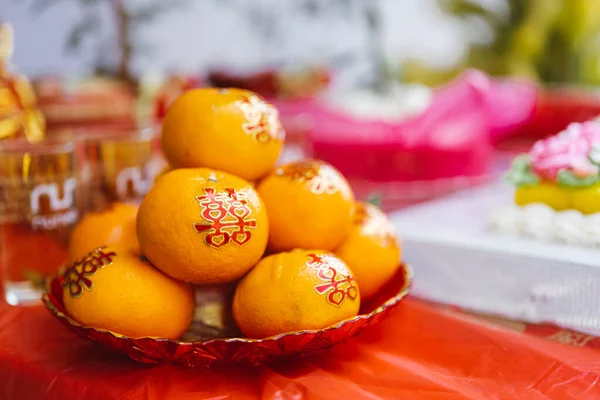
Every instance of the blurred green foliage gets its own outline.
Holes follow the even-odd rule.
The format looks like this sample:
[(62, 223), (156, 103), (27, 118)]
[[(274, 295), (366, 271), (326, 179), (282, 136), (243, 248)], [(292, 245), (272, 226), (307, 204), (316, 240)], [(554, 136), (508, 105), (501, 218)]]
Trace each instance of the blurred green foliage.
[(486, 43), (475, 43), (470, 46), (465, 58), (459, 65), (447, 70), (435, 69), (422, 62), (412, 60), (405, 64), (403, 70), (403, 79), (407, 81), (416, 81), (434, 85), (442, 83), (453, 77), (465, 68), (478, 68), (492, 75), (526, 77), (549, 83), (600, 84), (600, 0), (506, 0), (505, 11), (495, 11), (485, 7), (475, 0), (439, 0), (441, 8), (450, 15), (469, 23), (475, 20), (483, 21), (494, 35), (493, 40)]

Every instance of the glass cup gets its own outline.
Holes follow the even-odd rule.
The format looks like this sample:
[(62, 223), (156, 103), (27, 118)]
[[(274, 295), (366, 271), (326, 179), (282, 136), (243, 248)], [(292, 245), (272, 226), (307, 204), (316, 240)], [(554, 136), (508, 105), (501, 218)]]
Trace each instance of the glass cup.
[(160, 149), (160, 138), (156, 129), (148, 128), (132, 131), (109, 134), (83, 134), (86, 156), (90, 161), (92, 174), (91, 189), (87, 197), (88, 208), (97, 211), (102, 209), (113, 202), (125, 202), (139, 204), (147, 192), (153, 184), (156, 176), (167, 166)]
[(86, 191), (87, 167), (82, 149), (78, 142), (64, 136), (45, 140), (34, 145), (23, 139), (13, 139), (0, 142), (0, 260), (5, 297), (7, 302), (12, 305), (25, 305), (39, 301), (47, 277), (57, 272), (67, 259), (67, 249), (69, 234), (83, 212), (82, 194)]

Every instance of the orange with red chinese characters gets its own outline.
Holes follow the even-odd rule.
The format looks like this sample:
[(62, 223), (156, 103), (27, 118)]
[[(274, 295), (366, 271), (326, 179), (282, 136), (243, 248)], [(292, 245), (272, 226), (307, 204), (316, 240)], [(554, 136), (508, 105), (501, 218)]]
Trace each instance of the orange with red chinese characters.
[(262, 201), (250, 183), (238, 177), (219, 171), (203, 168), (189, 168), (170, 171), (157, 181), (145, 197), (140, 206), (137, 218), (137, 235), (143, 253), (157, 268), (176, 279), (197, 284), (213, 284), (231, 282), (243, 276), (262, 256), (266, 247), (268, 235), (268, 217)]
[(94, 250), (82, 258), (69, 265), (64, 272), (62, 281), (64, 307), (75, 320), (84, 325), (107, 330), (130, 337), (156, 337), (177, 339), (187, 330), (191, 321), (194, 304), (193, 292), (190, 286), (166, 276), (140, 257), (131, 254), (129, 250), (116, 246), (106, 246)]
[(327, 250), (333, 250), (340, 245), (351, 229), (354, 203), (354, 195), (347, 181), (334, 167), (322, 161), (309, 159), (290, 163), (277, 168), (259, 183), (257, 190), (265, 203), (269, 216), (270, 226), (269, 247), (270, 251), (284, 251), (299, 248), (317, 248)]
[(296, 251), (274, 254), (263, 259), (238, 283), (233, 302), (233, 312), (236, 322), (243, 333), (249, 338), (263, 338), (287, 332), (322, 329), (346, 319), (356, 316), (360, 307), (360, 292), (353, 275), (344, 262), (329, 252), (318, 250), (294, 250)]
[(341, 245), (336, 249), (335, 254), (347, 263), (353, 272), (360, 287), (362, 300), (367, 301), (375, 295), (394, 275), (400, 266), (401, 250), (393, 225), (386, 215), (372, 204), (360, 202), (356, 204), (353, 225), (349, 234)]
[(277, 109), (254, 92), (238, 89), (199, 88), (185, 92), (169, 107), (163, 124), (161, 141), (163, 151), (171, 166), (175, 168), (194, 167), (208, 167), (227, 172), (248, 180), (254, 180), (263, 176), (271, 170), (278, 158), (283, 146), (285, 134), (281, 125)]

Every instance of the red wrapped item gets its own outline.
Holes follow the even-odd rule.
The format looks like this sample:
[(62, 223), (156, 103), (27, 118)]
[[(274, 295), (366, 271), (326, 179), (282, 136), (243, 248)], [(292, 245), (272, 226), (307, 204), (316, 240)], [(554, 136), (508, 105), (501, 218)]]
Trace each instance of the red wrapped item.
[(226, 88), (232, 87), (250, 90), (258, 93), (263, 96), (270, 97), (276, 96), (278, 91), (277, 84), (277, 73), (273, 70), (267, 70), (252, 74), (237, 74), (230, 71), (210, 71), (207, 78), (210, 85), (215, 87)]
[(554, 134), (563, 130), (572, 122), (582, 122), (594, 118), (600, 114), (600, 96), (597, 91), (583, 88), (571, 87), (551, 87), (540, 90), (536, 109), (530, 120), (515, 133), (514, 137), (528, 138), (532, 141)]
[(38, 97), (38, 104), (41, 111), (45, 115), (49, 131), (58, 131), (68, 129), (84, 128), (88, 131), (114, 129), (127, 130), (135, 127), (135, 114), (136, 100), (135, 93), (127, 84), (109, 79), (99, 78), (70, 82), (63, 78), (55, 77), (45, 77), (34, 82), (34, 88)]
[(277, 70), (269, 69), (254, 73), (236, 73), (232, 71), (213, 71), (208, 74), (208, 81), (212, 86), (224, 88), (233, 87), (250, 90), (256, 92), (261, 95), (272, 99), (287, 100), (297, 100), (314, 98), (317, 94), (329, 85), (331, 81), (331, 74), (328, 68), (319, 66), (295, 70)]

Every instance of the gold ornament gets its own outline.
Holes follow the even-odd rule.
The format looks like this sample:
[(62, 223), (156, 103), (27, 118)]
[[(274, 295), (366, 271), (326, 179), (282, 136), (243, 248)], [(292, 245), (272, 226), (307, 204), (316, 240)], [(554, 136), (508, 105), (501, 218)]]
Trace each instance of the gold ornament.
[(14, 43), (13, 29), (10, 23), (2, 22), (0, 26), (0, 140), (22, 136), (32, 143), (40, 142), (44, 138), (45, 122), (43, 115), (36, 107), (36, 99), (35, 94), (29, 81), (25, 76), (9, 73), (9, 63), (13, 53)]

